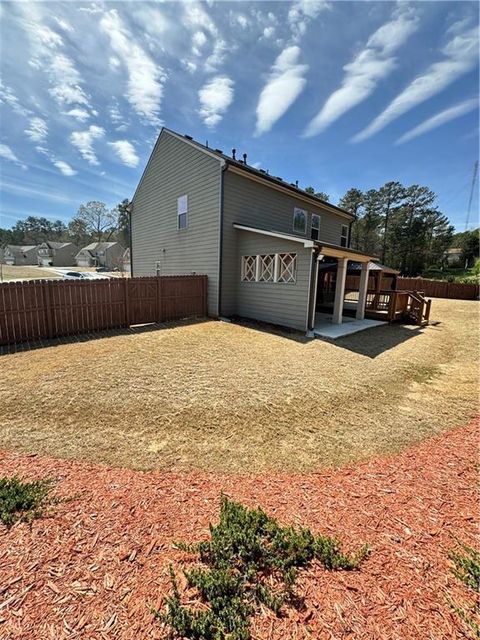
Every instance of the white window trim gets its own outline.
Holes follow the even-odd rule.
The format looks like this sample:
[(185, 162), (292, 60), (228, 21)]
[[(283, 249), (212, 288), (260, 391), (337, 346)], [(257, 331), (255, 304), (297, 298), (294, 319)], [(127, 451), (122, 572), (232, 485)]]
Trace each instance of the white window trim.
[[(270, 254), (261, 254), (257, 256), (258, 264), (258, 282), (269, 283), (275, 282), (274, 278), (275, 272), (275, 268), (276, 254)], [(273, 265), (271, 262), (267, 272), (271, 273), (271, 277), (268, 279), (264, 279), (264, 275), (266, 271), (265, 267), (266, 261), (265, 259), (269, 259), (273, 257)]]
[[(320, 234), (321, 216), (318, 214), (312, 213), (311, 219), (311, 223), (310, 236), (312, 236), (312, 230), (315, 229), (318, 231), (318, 237), (314, 240), (319, 240), (320, 238)], [(313, 221), (315, 217), (318, 221), (318, 226), (316, 227), (313, 226)]]
[[(348, 242), (348, 225), (341, 224), (341, 229), (340, 244), (342, 247), (342, 239), (345, 239), (345, 244), (344, 248), (347, 248)], [(344, 230), (345, 228), (345, 232), (344, 234)]]
[[(294, 233), (299, 233), (297, 234), (305, 235), (307, 234), (308, 220), (308, 211), (300, 208), (298, 207), (294, 207), (293, 213), (292, 228)], [(297, 212), (302, 212), (304, 216), (305, 222), (305, 227), (304, 231), (299, 231), (295, 229), (295, 220)]]
[[(188, 209), (188, 197), (187, 193), (177, 197), (177, 230), (182, 231), (188, 229), (189, 218)], [(182, 215), (185, 215), (186, 224), (184, 227), (180, 227), (180, 219)], [(185, 204), (181, 209), (181, 205), (183, 205), (183, 201)]]
[[(278, 256), (279, 269), (276, 282), (280, 284), (296, 284), (297, 272), (297, 254), (292, 252), (286, 252), (281, 254), (277, 254)], [(282, 255), (289, 256), (293, 256), (294, 267), (292, 273), (292, 279), (284, 281), (279, 279), (282, 273), (281, 265), (282, 261), (281, 257)]]

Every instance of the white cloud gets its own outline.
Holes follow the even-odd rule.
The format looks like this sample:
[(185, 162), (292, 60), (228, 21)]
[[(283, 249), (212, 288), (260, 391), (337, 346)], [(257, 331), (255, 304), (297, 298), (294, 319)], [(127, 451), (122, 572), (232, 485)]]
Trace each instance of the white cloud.
[(331, 8), (331, 3), (325, 0), (298, 0), (292, 3), (288, 13), (288, 21), (291, 29), (293, 41), (298, 41), (301, 36), (305, 33), (308, 23), (316, 18), (321, 12)]
[(273, 125), (288, 109), (298, 97), (305, 87), (306, 81), (304, 77), (309, 66), (297, 63), (302, 50), (297, 46), (290, 46), (283, 50), (276, 60), (273, 66), (267, 82), (261, 92), (256, 112), (257, 117), (256, 128), (256, 135), (262, 134), (270, 130)]
[(414, 31), (418, 28), (418, 18), (415, 12), (408, 8), (401, 7), (390, 21), (379, 28), (369, 39), (365, 48), (356, 55), (354, 59), (343, 68), (345, 72), (341, 86), (330, 95), (322, 108), (309, 124), (305, 132), (306, 137), (316, 135), (323, 131), (344, 114), (369, 97), (375, 90), (379, 82), (387, 77), (396, 67), (396, 58), (391, 55), (394, 51), (403, 45)]
[(166, 79), (166, 75), (162, 67), (154, 62), (136, 41), (135, 37), (127, 29), (120, 18), (116, 10), (109, 10), (102, 18), (100, 22), (101, 29), (109, 36), (112, 48), (127, 70), (128, 75), (127, 92), (127, 99), (138, 114), (154, 125), (158, 126), (160, 106), (163, 95), (163, 85)]
[(246, 16), (242, 14), (238, 14), (236, 17), (236, 21), (240, 26), (242, 29), (246, 29), (248, 27), (249, 23), (249, 21)]
[(129, 141), (125, 140), (119, 140), (117, 141), (108, 143), (115, 151), (118, 156), (126, 166), (132, 167), (136, 167), (139, 162), (139, 158), (137, 154), (133, 145)]
[(64, 45), (62, 37), (43, 23), (41, 11), (38, 4), (26, 3), (19, 3), (20, 10), (24, 13), (24, 18), (21, 22), (30, 41), (33, 55), (29, 62), (32, 67), (47, 74), (51, 86), (49, 92), (60, 106), (77, 104), (89, 107), (89, 98), (81, 86), (83, 79), (70, 58), (60, 50)]
[(196, 31), (192, 37), (192, 52), (197, 56), (201, 56), (202, 54), (201, 50), (203, 46), (207, 43), (207, 38), (203, 31)]
[(478, 109), (479, 101), (476, 97), (462, 102), (452, 107), (442, 111), (434, 116), (426, 120), (416, 127), (406, 133), (397, 140), (396, 144), (401, 144), (411, 140), (446, 123), (458, 118), (475, 109)]
[(205, 84), (200, 90), (198, 94), (201, 106), (199, 113), (208, 127), (213, 127), (220, 122), (224, 114), (232, 102), (234, 94), (234, 82), (229, 78), (225, 76), (216, 76)]
[(263, 31), (263, 36), (268, 39), (269, 38), (273, 37), (275, 33), (275, 27), (271, 26), (267, 27), (265, 27)]
[(65, 114), (74, 118), (81, 122), (84, 122), (90, 118), (90, 113), (84, 109), (80, 108), (77, 107), (72, 109), (67, 112), (65, 112)]
[(30, 139), (35, 142), (40, 142), (44, 140), (47, 135), (48, 129), (46, 121), (39, 117), (32, 117), (29, 123), (29, 128), (26, 129), (25, 132)]
[(0, 79), (0, 103), (4, 103), (9, 105), (12, 109), (12, 110), (21, 115), (27, 117), (33, 113), (30, 110), (22, 106), (19, 101), (17, 97), (14, 93), (12, 88), (3, 84), (3, 83)]
[(391, 122), (421, 103), (427, 100), (447, 87), (462, 75), (474, 69), (478, 61), (478, 26), (461, 33), (457, 33), (442, 50), (446, 59), (432, 64), (427, 68), (425, 72), (415, 78), (388, 106), (384, 111), (373, 120), (371, 124), (353, 138), (353, 142), (362, 141), (377, 133)]
[(63, 161), (59, 160), (53, 160), (53, 164), (60, 170), (63, 175), (70, 177), (76, 175), (77, 173), (69, 164)]
[(24, 169), (28, 168), (20, 161), (12, 150), (8, 145), (4, 144), (0, 144), (0, 158), (5, 160), (10, 161), (20, 166)]
[(94, 140), (102, 138), (106, 131), (101, 127), (92, 124), (87, 130), (79, 132), (73, 132), (70, 137), (71, 142), (80, 152), (82, 156), (89, 164), (96, 165), (100, 164), (93, 149), (93, 144)]
[(64, 31), (69, 32), (73, 32), (73, 28), (66, 20), (56, 17), (54, 18), (57, 23)]
[(205, 71), (210, 72), (215, 72), (222, 65), (225, 60), (226, 55), (228, 50), (228, 46), (225, 40), (219, 38), (215, 40), (213, 51), (207, 58), (205, 62)]

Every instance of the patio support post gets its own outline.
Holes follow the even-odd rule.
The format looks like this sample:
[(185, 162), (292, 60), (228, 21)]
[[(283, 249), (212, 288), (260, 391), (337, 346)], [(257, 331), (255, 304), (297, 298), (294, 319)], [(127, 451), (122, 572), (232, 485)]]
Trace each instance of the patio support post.
[(356, 319), (361, 320), (365, 319), (365, 311), (367, 295), (368, 288), (369, 272), (369, 263), (365, 261), (362, 265), (360, 277), (359, 290), (358, 303), (356, 313)]
[(341, 324), (343, 311), (345, 290), (345, 285), (346, 279), (348, 258), (338, 258), (334, 304), (332, 323), (335, 324)]

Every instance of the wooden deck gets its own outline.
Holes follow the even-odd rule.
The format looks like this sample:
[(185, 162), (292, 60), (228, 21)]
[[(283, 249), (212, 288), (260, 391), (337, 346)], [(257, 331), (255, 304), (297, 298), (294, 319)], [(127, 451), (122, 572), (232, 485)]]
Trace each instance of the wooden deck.
[[(367, 297), (365, 311), (365, 316), (371, 319), (384, 320), (388, 322), (407, 322), (418, 325), (423, 325), (428, 324), (430, 314), (431, 300), (426, 300), (422, 292), (412, 291), (384, 291), (376, 292), (369, 291)], [(350, 291), (345, 291), (344, 308), (358, 305), (358, 291)]]

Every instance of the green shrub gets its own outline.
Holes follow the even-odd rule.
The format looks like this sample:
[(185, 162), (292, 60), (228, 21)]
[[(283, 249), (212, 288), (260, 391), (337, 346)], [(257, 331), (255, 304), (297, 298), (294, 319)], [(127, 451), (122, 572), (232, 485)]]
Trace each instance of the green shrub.
[(182, 605), (173, 568), (171, 570), (172, 594), (168, 596), (166, 613), (158, 614), (170, 627), (177, 636), (198, 640), (249, 640), (249, 621), (260, 602), (278, 614), (286, 601), (293, 602), (294, 588), (298, 570), (307, 566), (316, 558), (329, 570), (355, 570), (368, 552), (367, 546), (363, 547), (353, 556), (343, 554), (338, 539), (325, 536), (315, 536), (306, 528), (282, 527), (261, 509), (249, 509), (222, 496), (220, 510), (220, 521), (218, 525), (210, 525), (210, 540), (191, 545), (179, 543), (177, 547), (190, 553), (198, 553), (202, 565), (184, 572), (188, 586), (196, 590), (199, 601), (207, 605), (208, 609), (194, 610)]
[(9, 528), (17, 521), (20, 520), (31, 521), (32, 519), (40, 516), (49, 502), (49, 493), (53, 485), (53, 481), (46, 479), (38, 480), (31, 482), (23, 482), (17, 476), (9, 478), (5, 477), (0, 478), (0, 521)]

